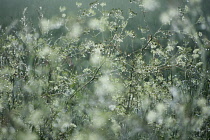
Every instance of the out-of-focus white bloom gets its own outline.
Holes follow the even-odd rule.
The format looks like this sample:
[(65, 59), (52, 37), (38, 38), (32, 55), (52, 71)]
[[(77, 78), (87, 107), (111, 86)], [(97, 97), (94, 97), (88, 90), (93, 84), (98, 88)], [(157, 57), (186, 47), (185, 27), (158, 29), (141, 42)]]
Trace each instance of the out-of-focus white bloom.
[(197, 105), (201, 107), (206, 106), (206, 99), (205, 98), (201, 98), (197, 100)]
[(158, 1), (156, 0), (143, 0), (143, 4), (144, 8), (148, 10), (153, 11), (159, 7), (160, 6)]
[(174, 50), (174, 47), (170, 45), (169, 44), (166, 48), (168, 52), (169, 50), (169, 52)]
[(150, 112), (146, 115), (148, 116), (146, 117), (148, 122), (151, 123), (155, 122), (157, 115), (155, 111), (148, 111)]
[(162, 103), (158, 103), (156, 107), (157, 112), (160, 114), (161, 114), (166, 110), (166, 106)]
[(55, 107), (59, 107), (59, 101), (58, 100), (54, 100), (53, 103), (53, 104)]
[(174, 122), (174, 119), (170, 117), (168, 118), (166, 118), (165, 123), (166, 127), (170, 128)]
[(50, 48), (48, 47), (43, 48), (39, 53), (39, 56), (42, 58), (48, 55), (52, 52)]
[(94, 18), (95, 19), (91, 19), (89, 22), (89, 26), (91, 29), (95, 29), (96, 30), (100, 29), (100, 21), (98, 19)]
[(99, 5), (102, 7), (106, 6), (106, 4), (107, 3), (103, 2)]
[(108, 75), (105, 75), (99, 78), (99, 79), (101, 86), (98, 87), (96, 91), (98, 95), (98, 96), (102, 96), (108, 94), (106, 93), (114, 92), (114, 87), (111, 81), (110, 80)]
[(201, 66), (203, 63), (204, 62), (199, 62), (195, 65), (197, 66)]
[(202, 109), (203, 114), (204, 114), (209, 116), (210, 114), (210, 110), (209, 112), (210, 108), (209, 106), (206, 106), (202, 107)]
[(88, 140), (100, 140), (98, 139), (103, 140), (102, 136), (99, 135), (95, 133), (90, 133), (88, 137)]
[(79, 9), (82, 5), (82, 3), (78, 2), (76, 2), (76, 5)]
[(73, 123), (72, 122), (69, 126), (74, 128), (78, 127)]
[(109, 75), (103, 75), (105, 76), (101, 76), (99, 79), (97, 85), (96, 83), (96, 88), (95, 93), (98, 97), (100, 103), (103, 103), (110, 105), (108, 109), (113, 110), (116, 108), (114, 107), (116, 106), (112, 105), (106, 101), (107, 94), (108, 95), (114, 96), (115, 92), (116, 94), (116, 90), (115, 86), (119, 86), (117, 85), (111, 81)]
[(170, 16), (166, 13), (162, 13), (160, 17), (161, 22), (164, 24), (170, 24), (170, 20), (171, 20)]
[(68, 122), (64, 122), (61, 127), (61, 132), (64, 132), (69, 128), (70, 124)]
[(90, 58), (91, 63), (95, 64), (99, 64), (100, 63), (102, 59), (101, 52), (99, 48), (95, 48), (97, 49), (94, 49), (94, 53), (92, 54), (91, 59)]
[(117, 107), (114, 105), (109, 105), (109, 109), (112, 111)]
[(64, 12), (62, 15), (62, 18), (65, 18), (66, 16), (66, 14)]
[(54, 90), (57, 90), (58, 88), (58, 86), (56, 86), (55, 85)]
[(178, 91), (176, 87), (171, 87), (169, 90), (171, 93), (174, 99), (178, 99), (179, 96)]
[(192, 54), (192, 55), (194, 59), (199, 58), (199, 54)]
[(151, 102), (149, 98), (145, 98), (142, 102), (142, 108), (146, 110), (149, 106)]
[[(41, 124), (43, 120), (42, 120), (43, 112), (39, 110), (36, 111), (33, 111), (33, 113), (31, 114), (30, 121), (31, 124), (34, 124), (34, 125)], [(33, 114), (33, 115), (32, 115)]]
[(101, 19), (97, 19), (95, 18), (90, 20), (88, 24), (89, 27), (94, 30), (98, 30), (103, 32), (105, 29), (106, 25), (108, 25), (108, 21), (107, 18), (102, 17)]
[[(18, 139), (25, 140), (37, 140), (38, 138), (38, 136), (34, 133), (29, 132), (31, 133), (27, 132), (24, 132), (26, 133), (18, 133)], [(11, 130), (10, 129), (10, 131), (11, 131)]]
[(174, 8), (170, 8), (170, 10), (165, 12), (161, 14), (160, 19), (160, 21), (164, 24), (170, 24), (171, 20), (175, 17), (178, 16), (178, 11)]
[(115, 133), (119, 132), (121, 128), (117, 121), (113, 119), (111, 119), (112, 124), (111, 128)]
[(72, 27), (72, 29), (70, 33), (70, 36), (74, 38), (78, 38), (82, 33), (83, 30), (79, 23), (75, 23)]
[(179, 13), (178, 13), (177, 9), (173, 8), (171, 8), (168, 12), (168, 14), (172, 17), (178, 16)]
[(192, 4), (200, 3), (202, 1), (200, 0), (190, 0), (188, 1)]
[(200, 49), (194, 49), (193, 52), (194, 54), (199, 53), (200, 53)]
[(2, 111), (3, 107), (2, 102), (3, 102), (0, 98), (0, 111)]
[(93, 112), (94, 116), (93, 114), (93, 121), (92, 119), (94, 126), (94, 127), (99, 128), (104, 125), (106, 121), (104, 117), (104, 115), (99, 111), (97, 110)]
[(65, 6), (61, 7), (61, 5), (59, 8), (60, 12), (64, 12), (66, 9), (66, 7)]
[(51, 20), (43, 18), (40, 22), (41, 29), (43, 33), (46, 33), (50, 31), (51, 30), (55, 29), (59, 29), (63, 24), (63, 20)]

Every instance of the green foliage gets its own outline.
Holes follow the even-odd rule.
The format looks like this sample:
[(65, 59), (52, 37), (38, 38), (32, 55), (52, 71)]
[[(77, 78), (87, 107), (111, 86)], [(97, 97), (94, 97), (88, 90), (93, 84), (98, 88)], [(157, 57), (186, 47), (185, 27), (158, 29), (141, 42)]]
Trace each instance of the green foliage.
[[(149, 6), (147, 0), (132, 0), (131, 4), (138, 4), (143, 14), (142, 20), (143, 24), (130, 28), (132, 22), (138, 14), (131, 9), (124, 11), (120, 9), (105, 10), (106, 3), (92, 2), (87, 9), (77, 1), (78, 15), (73, 17), (66, 12), (66, 7), (60, 7), (61, 17), (45, 18), (43, 14), (39, 19), (40, 25), (38, 29), (34, 28), (25, 15), (26, 8), (23, 13), (23, 17), (18, 24), (21, 30), (16, 30), (12, 28), (2, 29), (0, 39), (0, 139), (72, 139), (81, 140), (85, 139), (96, 140), (100, 139), (105, 140), (109, 139), (113, 140), (124, 139), (134, 140), (139, 139), (208, 139), (210, 123), (209, 85), (210, 81), (209, 72), (209, 39), (197, 26), (201, 25), (209, 28), (206, 20), (203, 16), (200, 7), (196, 4), (200, 1), (192, 1), (185, 3), (177, 9), (173, 7), (168, 8), (160, 17), (162, 24), (158, 30), (152, 32), (147, 22), (146, 12), (151, 12), (158, 7)], [(197, 7), (197, 12), (192, 8)], [(122, 12), (126, 12), (127, 16)]]

